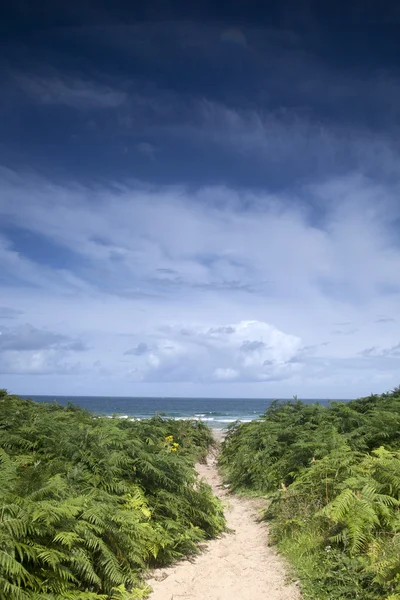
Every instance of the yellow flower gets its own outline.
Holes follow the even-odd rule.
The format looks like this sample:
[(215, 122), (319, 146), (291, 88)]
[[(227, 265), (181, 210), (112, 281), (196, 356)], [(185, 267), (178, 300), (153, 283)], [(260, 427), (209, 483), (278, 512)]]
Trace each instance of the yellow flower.
[(176, 448), (180, 447), (179, 446), (179, 444), (175, 442), (174, 444), (173, 442), (173, 446)]
[(172, 447), (171, 450), (171, 452), (176, 452), (177, 450), (177, 448), (176, 447)]
[(171, 442), (173, 441), (173, 437), (174, 436), (170, 435), (166, 437), (165, 440), (167, 442)]

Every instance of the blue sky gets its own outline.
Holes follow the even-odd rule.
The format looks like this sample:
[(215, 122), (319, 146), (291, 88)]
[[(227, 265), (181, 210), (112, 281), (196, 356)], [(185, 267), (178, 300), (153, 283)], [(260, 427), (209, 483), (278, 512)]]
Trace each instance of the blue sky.
[(323, 3), (272, 3), (261, 9), (256, 3), (204, 4), (194, 8), (182, 3), (151, 2), (136, 9), (124, 2), (40, 2), (39, 7), (20, 1), (10, 8), (2, 27), (3, 43), (0, 141), (0, 386), (17, 393), (245, 397), (350, 397), (387, 390), (399, 384), (400, 339), (399, 144), (400, 78), (398, 59), (399, 8), (393, 3)]

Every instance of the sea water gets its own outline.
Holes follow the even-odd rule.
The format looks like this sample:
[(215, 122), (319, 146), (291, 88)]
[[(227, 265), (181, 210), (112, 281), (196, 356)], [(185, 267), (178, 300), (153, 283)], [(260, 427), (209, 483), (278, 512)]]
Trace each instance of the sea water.
[[(225, 428), (235, 421), (248, 422), (260, 417), (275, 399), (227, 398), (194, 398), (128, 397), (78, 396), (64, 396), (60, 395), (32, 396), (20, 396), (40, 402), (57, 402), (65, 406), (68, 402), (86, 409), (93, 413), (124, 418), (133, 418), (140, 419), (152, 417), (157, 414), (176, 419), (184, 419), (191, 418), (200, 419), (208, 423), (210, 427), (221, 429)], [(319, 400), (301, 399), (306, 403), (314, 403), (327, 404), (329, 400)], [(278, 399), (282, 402), (286, 399)]]

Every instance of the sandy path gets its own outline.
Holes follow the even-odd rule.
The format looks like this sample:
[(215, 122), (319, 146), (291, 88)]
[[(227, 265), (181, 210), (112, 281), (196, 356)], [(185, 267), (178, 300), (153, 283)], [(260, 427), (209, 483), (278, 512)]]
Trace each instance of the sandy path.
[(300, 600), (300, 594), (296, 584), (285, 585), (285, 569), (282, 561), (273, 549), (268, 546), (268, 537), (266, 525), (255, 522), (259, 516), (260, 501), (228, 495), (222, 486), (217, 470), (215, 456), (210, 455), (207, 465), (198, 465), (199, 476), (204, 477), (224, 504), (228, 527), (233, 531), (205, 544), (203, 553), (189, 560), (182, 561), (172, 567), (156, 570), (148, 582), (154, 590), (149, 600)]

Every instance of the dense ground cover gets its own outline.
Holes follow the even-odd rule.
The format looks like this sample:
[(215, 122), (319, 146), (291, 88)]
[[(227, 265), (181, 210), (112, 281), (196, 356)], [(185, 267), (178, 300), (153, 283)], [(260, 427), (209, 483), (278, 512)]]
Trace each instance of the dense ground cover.
[(151, 566), (168, 564), (181, 556), (196, 551), (196, 543), (202, 539), (215, 536), (225, 527), (221, 506), (207, 485), (198, 481), (194, 468), (195, 461), (204, 458), (213, 436), (207, 426), (197, 421), (176, 421), (159, 417), (139, 422), (95, 416), (72, 405), (44, 404), (18, 398), (2, 390), (0, 394), (0, 598), (10, 600), (91, 600), (106, 599), (123, 600), (143, 597), (146, 593), (142, 575)]
[(358, 598), (364, 600), (400, 600), (400, 388), (390, 393), (374, 395), (347, 403), (334, 402), (330, 406), (308, 405), (296, 401), (272, 404), (260, 421), (232, 426), (222, 448), (220, 463), (226, 478), (234, 489), (269, 495), (271, 501), (265, 517), (271, 522), (271, 538), (289, 559), (301, 580), (304, 598), (316, 600), (341, 600)]

